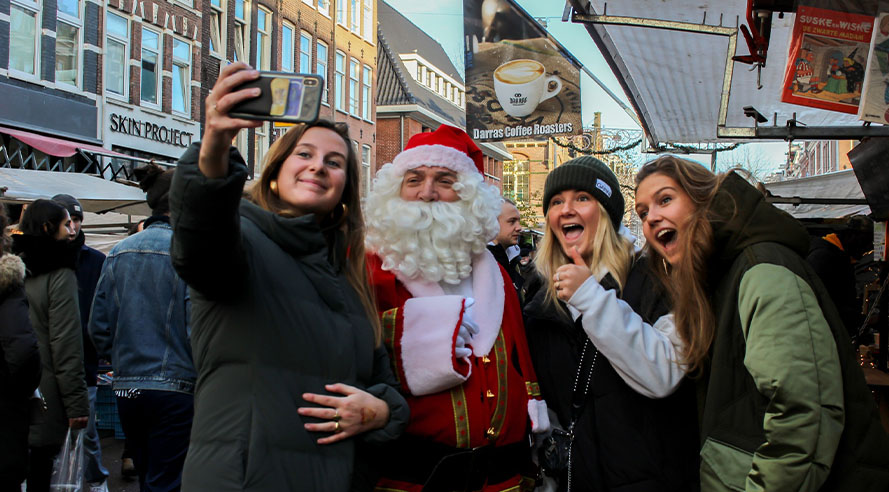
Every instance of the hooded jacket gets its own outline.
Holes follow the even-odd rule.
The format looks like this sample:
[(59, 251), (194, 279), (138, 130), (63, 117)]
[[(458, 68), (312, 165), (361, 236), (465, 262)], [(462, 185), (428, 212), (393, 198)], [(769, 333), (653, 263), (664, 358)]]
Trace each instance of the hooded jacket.
[(29, 421), (30, 416), (28, 400), (40, 381), (41, 369), (37, 338), (30, 324), (28, 304), (24, 289), (25, 267), (21, 259), (13, 254), (0, 255), (0, 420), (3, 424), (4, 433), (0, 443), (0, 483), (19, 483), (24, 479), (27, 465)]
[(29, 305), (30, 320), (37, 337), (42, 365), (42, 374), (39, 386), (47, 405), (44, 422), (31, 426), (29, 441), (32, 447), (62, 445), (68, 429), (68, 419), (89, 416), (87, 389), (84, 377), (82, 335), (75, 268), (77, 249), (65, 240), (57, 241), (50, 238), (19, 234), (13, 236), (13, 251), (21, 256), (27, 269), (25, 289)]
[(728, 490), (873, 491), (889, 489), (889, 440), (882, 428), (849, 339), (835, 307), (804, 257), (810, 244), (804, 228), (796, 220), (766, 202), (761, 194), (735, 173), (727, 175), (709, 209), (714, 245), (709, 264), (709, 290), (717, 323), (708, 373), (700, 382), (707, 388), (701, 423), (701, 490)]
[[(279, 216), (241, 198), (248, 171), (238, 152), (232, 148), (227, 178), (207, 179), (198, 168), (199, 144), (195, 143), (181, 157), (170, 192), (173, 232), (171, 253), (174, 267), (190, 288), (192, 304), (192, 346), (198, 377), (195, 390), (195, 410), (190, 445), (183, 473), (183, 490), (244, 491), (346, 491), (352, 484), (356, 444), (394, 440), (407, 425), (409, 411), (403, 397), (394, 389), (395, 383), (383, 345), (374, 348), (373, 332), (356, 292), (350, 286), (343, 271), (345, 248), (342, 236), (330, 248), (313, 215), (291, 218)], [(316, 440), (330, 433), (308, 432), (303, 425), (318, 419), (298, 415), (297, 408), (311, 405), (302, 398), (303, 393), (329, 394), (323, 385), (339, 382), (358, 387), (389, 403), (390, 419), (385, 427), (329, 445), (318, 445)]]

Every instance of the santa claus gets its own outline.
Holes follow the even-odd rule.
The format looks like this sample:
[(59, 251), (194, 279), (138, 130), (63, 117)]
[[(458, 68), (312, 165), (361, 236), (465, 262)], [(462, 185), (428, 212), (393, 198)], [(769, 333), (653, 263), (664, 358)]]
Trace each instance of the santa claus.
[(518, 299), (509, 277), (485, 246), (498, 233), (501, 199), (496, 188), (483, 181), (483, 154), (463, 130), (444, 125), (434, 132), (415, 135), (393, 161), (380, 168), (366, 202), (368, 263), (392, 365), (410, 405), (411, 419), (406, 434), (380, 456), (378, 466), (383, 477), (377, 489), (394, 490), (511, 490), (518, 486), (530, 460), (529, 431), (542, 432), (549, 428), (545, 402), (541, 401), (527, 346)]

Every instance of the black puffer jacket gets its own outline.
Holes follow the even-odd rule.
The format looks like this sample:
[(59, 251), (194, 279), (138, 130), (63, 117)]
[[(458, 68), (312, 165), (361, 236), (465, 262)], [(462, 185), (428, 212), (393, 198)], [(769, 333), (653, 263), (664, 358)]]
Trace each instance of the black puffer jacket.
[[(575, 429), (576, 438), (573, 450), (572, 491), (623, 492), (688, 492), (698, 490), (698, 438), (694, 386), (687, 380), (671, 395), (662, 399), (651, 399), (641, 395), (628, 386), (610, 364), (603, 354), (599, 353), (594, 366), (590, 390)], [(564, 427), (570, 421), (573, 387), (581, 352), (586, 336), (579, 317), (575, 323), (544, 302), (545, 288), (541, 288), (524, 310), (529, 345), (543, 396)], [(621, 297), (649, 324), (668, 312), (666, 297), (641, 257), (630, 272)], [(617, 285), (609, 275), (600, 282), (604, 288), (616, 289)], [(565, 476), (560, 479), (560, 490), (565, 490)]]
[(0, 419), (3, 437), (0, 441), (0, 484), (19, 483), (24, 480), (27, 464), (29, 423), (28, 399), (40, 382), (41, 368), (37, 339), (29, 320), (28, 304), (24, 290), (25, 265), (18, 256), (7, 254), (0, 257)]
[(177, 273), (190, 285), (192, 305), (192, 347), (198, 375), (191, 442), (183, 474), (183, 491), (344, 491), (350, 489), (354, 467), (356, 438), (318, 446), (316, 440), (330, 433), (308, 433), (303, 424), (317, 420), (298, 415), (297, 408), (310, 405), (301, 397), (305, 392), (328, 394), (323, 385), (340, 382), (362, 388), (390, 404), (389, 425), (358, 437), (365, 442), (392, 440), (406, 427), (409, 413), (405, 399), (392, 387), (396, 384), (383, 345), (374, 348), (373, 332), (356, 293), (350, 286), (339, 261), (345, 253), (341, 240), (330, 248), (313, 216), (285, 218), (240, 199), (248, 171), (239, 154), (232, 148), (228, 178), (208, 179), (198, 169), (199, 144), (192, 145), (181, 158), (170, 192), (174, 234), (171, 252)]

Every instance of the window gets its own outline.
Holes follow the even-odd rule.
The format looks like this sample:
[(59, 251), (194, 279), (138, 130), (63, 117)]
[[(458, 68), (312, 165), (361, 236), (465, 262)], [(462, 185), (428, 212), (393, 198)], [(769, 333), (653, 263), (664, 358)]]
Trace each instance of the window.
[(247, 0), (235, 0), (235, 6), (234, 41), (235, 45), (233, 55), (234, 61), (241, 61), (248, 62), (249, 45), (248, 28), (249, 24), (248, 19), (250, 8)]
[(422, 75), (423, 67), (421, 64), (417, 64), (416, 79), (417, 80), (419, 81), (422, 80)]
[(38, 63), (37, 59), (39, 38), (38, 32), (39, 4), (33, 4), (29, 2), (28, 6), (12, 3), (10, 11), (10, 26), (9, 69), (34, 76), (38, 76)]
[(262, 7), (258, 7), (257, 14), (256, 65), (259, 70), (271, 70), (271, 12)]
[(161, 41), (160, 34), (142, 26), (141, 75), (141, 87), (140, 98), (142, 102), (157, 105), (159, 100), (158, 94), (159, 90), (159, 82), (160, 68), (158, 64), (161, 45)]
[(129, 57), (129, 42), (128, 19), (108, 11), (106, 15), (105, 31), (106, 35), (104, 60), (105, 64), (105, 91), (122, 96), (127, 97), (129, 65), (128, 61)]
[(293, 72), (294, 64), (294, 46), (293, 46), (295, 27), (284, 21), (282, 28), (282, 60), (281, 69), (286, 72)]
[(442, 79), (440, 76), (436, 76), (435, 79), (435, 91), (440, 94), (441, 92), (441, 85)]
[(329, 6), (329, 0), (318, 0), (317, 3), (317, 7), (320, 12), (324, 15), (328, 17), (330, 17)]
[(269, 145), (269, 132), (270, 124), (267, 122), (261, 126), (256, 128), (254, 135), (254, 177), (260, 177), (264, 164), (263, 160), (268, 149)]
[(434, 77), (433, 73), (427, 69), (426, 72), (426, 78), (425, 85), (430, 88), (432, 87), (432, 81)]
[(299, 69), (300, 73), (311, 73), (311, 36), (309, 33), (302, 31), (300, 37), (300, 42)]
[(363, 27), (363, 35), (364, 39), (372, 42), (373, 38), (373, 2), (376, 0), (364, 0), (364, 7), (363, 14), (364, 12)]
[(314, 0), (303, 0), (303, 3), (307, 4), (313, 7), (315, 6), (314, 4)]
[(356, 34), (360, 32), (360, 0), (351, 0), (351, 11), (350, 9), (351, 17), (350, 30)]
[(371, 96), (372, 74), (372, 68), (364, 64), (363, 70), (362, 87), (362, 98), (363, 100), (362, 117), (368, 121), (372, 120), (371, 109)]
[(224, 22), (225, 14), (221, 0), (211, 0), (210, 23), (210, 52), (220, 57), (224, 57), (225, 49), (224, 38), (221, 34), (226, 31), (224, 28), (225, 24)]
[(172, 110), (176, 112), (188, 114), (190, 110), (191, 90), (191, 44), (175, 38), (173, 40), (172, 106)]
[(346, 24), (346, 0), (336, 0), (336, 15), (337, 23), (344, 25)]
[(339, 51), (337, 51), (335, 55), (335, 92), (336, 110), (345, 111), (345, 89), (344, 85), (345, 71), (345, 54)]
[(55, 82), (77, 87), (79, 83), (79, 64), (81, 21), (79, 0), (59, 0), (57, 7), (58, 11), (56, 36)]
[(362, 145), (361, 150), (361, 181), (363, 190), (365, 197), (369, 192), (370, 188), (370, 184), (372, 180), (371, 165), (371, 147), (368, 145)]
[(358, 61), (354, 58), (350, 60), (349, 74), (350, 78), (349, 84), (349, 112), (355, 116), (359, 116), (359, 89), (360, 65)]
[(321, 100), (323, 104), (328, 104), (328, 91), (329, 83), (327, 70), (328, 54), (327, 45), (323, 42), (319, 40), (316, 46), (316, 74), (322, 76), (324, 79), (323, 83), (324, 87)]

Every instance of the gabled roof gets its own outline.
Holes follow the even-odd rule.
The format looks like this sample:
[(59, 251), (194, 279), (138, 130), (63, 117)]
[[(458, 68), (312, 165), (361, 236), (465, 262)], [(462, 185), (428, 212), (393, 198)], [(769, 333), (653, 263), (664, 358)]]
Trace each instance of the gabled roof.
[(463, 84), (463, 77), (454, 66), (441, 45), (391, 6), (382, 0), (378, 4), (378, 26), (387, 36), (390, 47), (395, 54), (418, 54), (439, 70)]
[(398, 55), (391, 49), (389, 41), (390, 37), (381, 23), (378, 30), (378, 81), (377, 106), (400, 105), (417, 105), (426, 110), (433, 113), (450, 124), (462, 128), (466, 128), (466, 118), (464, 109), (452, 103), (437, 93), (421, 85), (410, 75)]

